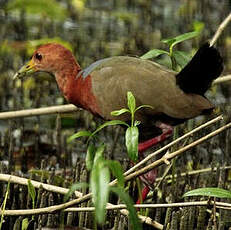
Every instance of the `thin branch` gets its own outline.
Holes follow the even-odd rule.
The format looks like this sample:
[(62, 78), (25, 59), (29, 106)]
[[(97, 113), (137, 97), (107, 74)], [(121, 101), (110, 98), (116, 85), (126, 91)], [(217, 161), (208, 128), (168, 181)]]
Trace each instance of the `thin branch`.
[[(177, 203), (157, 204), (135, 204), (134, 207), (137, 208), (162, 208), (179, 207), (183, 207), (202, 206), (210, 206), (214, 205), (214, 201), (194, 201), (190, 202), (181, 202)], [(25, 210), (5, 210), (4, 215), (8, 216), (21, 215), (29, 215), (42, 214), (45, 212), (38, 212), (38, 209), (29, 209)], [(95, 208), (93, 207), (79, 207), (75, 208), (67, 208), (63, 211), (68, 212), (91, 212), (95, 210)], [(106, 209), (109, 210), (115, 210), (119, 209), (128, 211), (125, 209), (127, 208), (125, 204), (121, 204), (117, 205), (109, 204), (111, 205), (107, 205)], [(231, 208), (231, 204), (230, 203), (220, 202), (216, 202), (217, 208)], [(124, 211), (122, 214), (126, 215)], [(54, 206), (51, 206), (47, 208), (50, 208)], [(0, 210), (0, 215), (1, 213), (1, 208)]]
[(231, 75), (228, 75), (220, 77), (213, 81), (213, 85), (214, 85), (226, 82), (231, 80)]
[(3, 112), (0, 113), (0, 119), (10, 119), (14, 118), (27, 117), (43, 115), (53, 114), (58, 113), (62, 113), (75, 112), (81, 110), (81, 109), (77, 107), (72, 104), (66, 104), (68, 105), (53, 106), (41, 108), (31, 109), (21, 110), (17, 111)]
[[(216, 167), (212, 168), (208, 168), (196, 170), (191, 171), (187, 172), (184, 172), (180, 174), (180, 177), (188, 176), (204, 173), (209, 173), (207, 172), (211, 173), (211, 169), (213, 171), (217, 171), (218, 169), (219, 168)], [(219, 169), (222, 170), (227, 170), (231, 169), (231, 166), (226, 166), (224, 167), (220, 167)], [(165, 179), (170, 180), (172, 179), (172, 175), (167, 175), (165, 178)], [(163, 179), (161, 178), (163, 177), (159, 177), (158, 179), (157, 177), (155, 181), (157, 182)], [(174, 177), (176, 177), (179, 175), (175, 174)]]
[[(166, 208), (183, 207), (202, 206), (210, 206), (214, 205), (214, 201), (194, 201), (190, 202), (181, 202), (177, 203), (159, 204), (135, 204), (134, 207), (137, 208), (149, 208), (147, 209), (154, 208)], [(80, 207), (78, 208), (68, 208), (63, 211), (67, 212), (91, 212), (95, 210), (95, 207)], [(225, 209), (229, 209), (231, 208), (231, 204), (230, 203), (220, 202), (216, 202), (216, 208)], [(126, 205), (124, 204), (120, 204), (118, 205), (107, 206), (106, 208), (107, 210), (126, 209)]]
[[(127, 181), (132, 179), (138, 176), (142, 175), (147, 172), (160, 165), (164, 164), (165, 160), (170, 160), (181, 154), (186, 151), (200, 144), (226, 130), (227, 129), (231, 128), (231, 122), (227, 124), (208, 134), (199, 139), (184, 147), (172, 153), (169, 153), (168, 155), (161, 158), (137, 171), (126, 176), (125, 179)], [(109, 184), (114, 185), (115, 183), (115, 181), (114, 181)]]
[[(134, 207), (137, 208), (161, 208), (178, 207), (183, 207), (200, 206), (205, 206), (209, 205), (208, 201), (195, 201), (191, 202), (183, 202), (177, 203), (159, 204), (135, 204)], [(76, 208), (68, 208), (63, 211), (67, 212), (91, 212), (95, 210), (95, 207), (78, 207)], [(106, 209), (109, 210), (125, 209), (128, 207), (124, 204), (121, 204), (117, 205), (107, 206)]]
[[(33, 180), (31, 180), (31, 182), (35, 188), (40, 188), (42, 185), (42, 188), (48, 191), (57, 193), (65, 195), (69, 190), (69, 189), (57, 186), (47, 184), (43, 183)], [(19, 184), (27, 186), (28, 184), (28, 179), (20, 177), (7, 174), (0, 174), (0, 181), (3, 181), (12, 183)], [(141, 222), (152, 226), (156, 228), (157, 229), (163, 229), (163, 226), (157, 222), (148, 217), (140, 215), (139, 216)], [(27, 209), (29, 210), (7, 210), (10, 211), (14, 211), (7, 214), (4, 213), (4, 215), (18, 215), (22, 215), (22, 213), (26, 215), (32, 215), (30, 214), (32, 210)], [(83, 193), (76, 191), (73, 193), (77, 196), (75, 197), (82, 197), (83, 195)], [(126, 210), (120, 210), (121, 214), (128, 216), (128, 211)], [(114, 205), (108, 202), (107, 207), (113, 207)], [(0, 210), (0, 215), (1, 213), (1, 208)]]
[[(42, 185), (42, 188), (48, 191), (57, 193), (65, 195), (69, 190), (69, 189), (53, 185), (51, 185), (43, 183), (33, 180), (31, 180), (32, 185), (36, 188), (40, 188)], [(7, 174), (0, 174), (0, 181), (3, 181), (12, 183), (19, 184), (27, 186), (28, 184), (28, 179), (20, 177)], [(76, 191), (75, 192), (76, 197), (81, 197), (84, 195), (80, 192)]]
[(217, 39), (218, 39), (225, 28), (229, 23), (231, 20), (231, 12), (223, 21), (219, 26), (215, 34), (211, 40), (210, 45), (211, 46), (212, 46), (216, 43)]
[(168, 149), (172, 146), (184, 139), (191, 136), (196, 132), (197, 132), (202, 129), (214, 123), (223, 119), (222, 115), (219, 116), (203, 124), (189, 132), (173, 141), (153, 153), (150, 154), (145, 158), (141, 161), (139, 162), (123, 174), (125, 175), (125, 176), (133, 172), (137, 169), (142, 165), (146, 163), (151, 159), (153, 158), (160, 153)]

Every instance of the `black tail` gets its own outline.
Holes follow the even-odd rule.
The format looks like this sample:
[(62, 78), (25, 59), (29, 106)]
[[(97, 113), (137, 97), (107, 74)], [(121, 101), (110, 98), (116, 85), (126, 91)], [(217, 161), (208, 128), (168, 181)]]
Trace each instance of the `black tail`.
[(217, 78), (221, 73), (223, 69), (223, 60), (218, 51), (215, 47), (210, 47), (208, 42), (201, 47), (193, 57), (191, 61), (176, 75), (176, 81), (180, 88), (186, 93), (193, 93), (197, 94), (202, 95), (207, 91), (211, 84), (213, 80)]

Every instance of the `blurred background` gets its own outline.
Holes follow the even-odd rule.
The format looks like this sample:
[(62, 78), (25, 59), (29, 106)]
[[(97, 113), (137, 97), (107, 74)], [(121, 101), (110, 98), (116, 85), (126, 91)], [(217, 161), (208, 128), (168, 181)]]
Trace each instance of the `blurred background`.
[[(31, 56), (36, 47), (46, 42), (59, 42), (72, 50), (83, 69), (93, 62), (99, 59), (111, 56), (119, 55), (140, 56), (153, 48), (165, 49), (169, 48), (161, 40), (165, 38), (173, 37), (184, 33), (199, 29), (202, 31), (199, 37), (179, 44), (176, 48), (192, 55), (204, 41), (205, 42), (213, 36), (219, 25), (231, 9), (231, 1), (225, 0), (174, 0), (170, 1), (164, 0), (138, 0), (134, 1), (128, 0), (113, 0), (109, 1), (97, 0), (48, 0), (0, 0), (0, 107), (1, 111), (17, 110), (62, 104), (67, 103), (58, 90), (55, 79), (45, 74), (37, 74), (24, 80), (12, 81), (12, 76)], [(0, 120), (1, 141), (4, 142), (4, 136), (9, 143), (9, 131), (13, 133), (14, 149), (20, 150), (22, 145), (26, 146), (37, 145), (41, 141), (47, 144), (53, 143), (54, 129), (60, 121), (62, 128), (73, 128), (63, 136), (68, 135), (81, 128), (95, 128), (97, 121), (85, 111), (76, 114), (62, 117), (57, 122), (56, 115), (12, 120)], [(225, 67), (224, 74), (230, 72), (231, 62), (231, 30), (228, 26), (216, 43), (225, 61)], [(227, 84), (214, 88), (210, 93), (213, 100), (218, 104), (229, 101), (229, 88)], [(168, 66), (170, 62), (164, 57), (160, 57), (157, 61)], [(3, 151), (0, 155), (4, 160), (9, 157), (7, 153)], [(65, 144), (65, 138), (57, 143)], [(64, 152), (60, 148), (59, 153)], [(19, 162), (19, 170), (22, 167)]]
[[(67, 103), (60, 93), (58, 89), (54, 78), (46, 74), (38, 74), (23, 80), (11, 80), (14, 74), (31, 56), (36, 47), (46, 42), (59, 42), (72, 50), (80, 65), (84, 68), (93, 62), (106, 57), (119, 55), (140, 56), (153, 48), (167, 49), (166, 44), (162, 43), (162, 39), (176, 36), (188, 32), (201, 29), (200, 36), (177, 45), (176, 49), (186, 52), (191, 55), (205, 42), (212, 37), (223, 19), (231, 12), (231, 0), (225, 0), (112, 0), (108, 1), (102, 0), (0, 0), (0, 111), (9, 111), (58, 105)], [(86, 139), (78, 140), (70, 144), (66, 143), (66, 138), (78, 130), (93, 130), (100, 124), (99, 120), (85, 111), (62, 115), (54, 115), (7, 120), (0, 120), (0, 171), (19, 174), (27, 173), (29, 169), (36, 168), (55, 170), (70, 180), (76, 180), (76, 171), (81, 171), (80, 159), (84, 159), (86, 148)], [(184, 157), (182, 169), (192, 169), (219, 164), (223, 165), (227, 164), (229, 157), (229, 132), (209, 143), (210, 147), (202, 145), (194, 154)], [(116, 158), (122, 160), (126, 158), (124, 154), (123, 130), (119, 127), (108, 127), (99, 134), (101, 140), (107, 144), (107, 152), (106, 157), (112, 159)], [(228, 114), (230, 110), (230, 82), (213, 87), (207, 95), (217, 105), (216, 114), (223, 112)], [(225, 63), (224, 75), (231, 73), (231, 25), (229, 25), (222, 34), (216, 45), (220, 51)], [(181, 133), (204, 121), (203, 117), (188, 122), (179, 132)], [(169, 60), (161, 56), (156, 61), (169, 67)]]

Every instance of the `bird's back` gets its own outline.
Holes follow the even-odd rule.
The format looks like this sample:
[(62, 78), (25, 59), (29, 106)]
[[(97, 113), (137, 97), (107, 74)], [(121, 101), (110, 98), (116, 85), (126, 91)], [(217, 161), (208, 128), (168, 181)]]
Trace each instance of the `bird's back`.
[[(128, 106), (126, 97), (127, 91), (131, 91), (136, 98), (137, 106), (145, 104), (153, 106), (153, 110), (148, 108), (143, 110), (138, 113), (136, 119), (140, 120), (145, 123), (150, 122), (151, 117), (159, 116), (162, 114), (173, 118), (182, 119), (186, 119), (194, 117), (200, 114), (205, 110), (213, 108), (210, 102), (202, 96), (194, 94), (187, 94), (182, 91), (176, 83), (176, 77), (175, 72), (169, 70), (153, 62), (132, 57), (114, 57), (102, 60), (88, 69), (90, 74), (92, 77), (92, 88), (93, 92), (96, 97), (101, 113), (100, 115), (106, 119), (119, 119), (110, 115), (111, 111), (117, 110)], [(119, 118), (126, 120), (129, 118), (126, 115)]]

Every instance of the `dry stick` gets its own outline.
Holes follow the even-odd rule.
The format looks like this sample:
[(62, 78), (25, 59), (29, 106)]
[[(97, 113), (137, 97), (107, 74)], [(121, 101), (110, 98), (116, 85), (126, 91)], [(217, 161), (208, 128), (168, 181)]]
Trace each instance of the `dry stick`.
[[(65, 195), (69, 190), (69, 189), (53, 185), (51, 185), (43, 183), (33, 180), (31, 180), (31, 182), (35, 188), (40, 188), (42, 185), (42, 188), (48, 191), (53, 192), (54, 192)], [(7, 174), (0, 174), (0, 181), (4, 181), (8, 182), (10, 181), (12, 183), (24, 185), (28, 186), (28, 179), (15, 176)], [(156, 228), (157, 229), (163, 229), (163, 226), (159, 223), (151, 219), (141, 215), (138, 215), (141, 222), (152, 226)], [(78, 197), (82, 197), (83, 195), (81, 192), (75, 191), (75, 195)], [(126, 210), (120, 210), (121, 214), (128, 216), (128, 211)], [(13, 212), (13, 215), (18, 215), (19, 212), (20, 214), (20, 210), (15, 210), (17, 212)], [(31, 210), (24, 215), (31, 215), (29, 214), (34, 211)], [(107, 207), (111, 207), (114, 205), (109, 203), (108, 202)], [(4, 213), (4, 215), (9, 215), (5, 213)], [(8, 214), (11, 215), (12, 215), (12, 213)], [(15, 211), (14, 210), (10, 210), (13, 211)]]
[[(180, 174), (180, 177), (189, 176), (198, 174), (203, 173), (207, 173), (212, 171), (210, 170), (217, 171), (218, 169), (217, 167), (213, 168), (212, 170), (212, 168), (208, 168), (196, 170), (191, 171), (187, 172), (184, 172)], [(226, 170), (231, 169), (231, 166), (226, 166), (224, 167), (220, 167), (219, 169), (221, 170)], [(168, 175), (164, 178), (167, 180), (171, 180), (172, 179), (172, 175)], [(157, 182), (163, 179), (161, 178), (163, 177), (159, 177), (158, 179), (157, 177), (155, 181)], [(175, 177), (178, 175), (176, 174), (173, 176)]]
[(222, 115), (219, 116), (203, 124), (189, 132), (175, 140), (166, 145), (160, 149), (156, 151), (155, 152), (150, 154), (145, 158), (141, 161), (139, 162), (130, 169), (124, 173), (125, 176), (129, 174), (134, 171), (142, 165), (149, 161), (152, 158), (158, 154), (166, 150), (180, 141), (190, 136), (196, 132), (197, 132), (202, 129), (212, 124), (213, 124), (218, 121), (223, 119)]
[(225, 28), (231, 20), (231, 12), (223, 21), (219, 26), (215, 34), (211, 40), (210, 42), (210, 46), (212, 46), (216, 43), (217, 39), (218, 39)]
[[(161, 204), (135, 204), (134, 207), (137, 208), (149, 208), (147, 209), (154, 208), (158, 208), (183, 207), (202, 206), (210, 206), (214, 205), (214, 201), (195, 201), (191, 202), (181, 202), (177, 203)], [(85, 207), (83, 208), (68, 208), (63, 211), (67, 212), (91, 212), (95, 210), (95, 207)], [(108, 210), (125, 209), (126, 207), (126, 205), (124, 204), (121, 204), (117, 205), (107, 206), (106, 209)], [(231, 208), (231, 204), (229, 203), (220, 202), (216, 202), (216, 207), (218, 206), (221, 208)]]
[(1, 112), (0, 115), (0, 119), (10, 119), (15, 118), (26, 117), (42, 115), (54, 114), (58, 113), (62, 113), (75, 112), (81, 110), (81, 109), (77, 107), (72, 104), (66, 104), (68, 105), (53, 106), (41, 108), (34, 109), (30, 109), (15, 111), (5, 112)]
[[(125, 177), (126, 182), (127, 181), (130, 180), (147, 172), (158, 166), (163, 165), (166, 160), (170, 160), (184, 152), (192, 148), (214, 136), (215, 136), (227, 129), (231, 127), (231, 122), (227, 124), (210, 133), (203, 137), (184, 147), (172, 153), (170, 153), (166, 155), (145, 167), (133, 173), (132, 173)], [(114, 185), (115, 183), (114, 181), (109, 184)]]
[[(161, 208), (178, 207), (183, 207), (200, 206), (206, 206), (212, 204), (207, 201), (195, 201), (191, 202), (184, 202), (178, 203), (160, 204), (135, 204), (134, 207), (137, 208)], [(95, 210), (95, 207), (85, 207), (81, 208), (76, 207), (78, 208), (68, 208), (63, 211), (68, 212), (91, 212)], [(106, 209), (109, 210), (125, 209), (128, 207), (124, 204), (121, 204), (117, 205), (107, 206)]]
[[(210, 138), (211, 138), (217, 135), (227, 129), (231, 127), (231, 123), (227, 123), (229, 124), (225, 125), (218, 129), (205, 136), (190, 144), (182, 148), (181, 149), (162, 157), (162, 158), (143, 168), (134, 173), (131, 174), (125, 177), (125, 181), (131, 180), (132, 179), (149, 171), (158, 166), (163, 164), (167, 160), (165, 159), (170, 160), (175, 157), (203, 142)], [(7, 215), (30, 215), (33, 210), (33, 214), (52, 213), (62, 209), (65, 209), (71, 206), (78, 204), (87, 200), (91, 198), (92, 194), (90, 193), (89, 193), (77, 199), (58, 205), (56, 205), (44, 208), (40, 208), (31, 210), (5, 210), (4, 214)], [(108, 185), (114, 185), (118, 182), (115, 180)]]
[[(57, 193), (65, 195), (69, 190), (69, 189), (53, 185), (51, 185), (43, 183), (33, 180), (31, 180), (32, 185), (36, 188), (40, 188), (42, 185), (42, 188), (48, 191)], [(0, 181), (3, 181), (17, 184), (26, 185), (27, 187), (28, 183), (28, 179), (20, 177), (7, 174), (0, 174)], [(81, 197), (84, 195), (80, 192), (76, 191), (75, 192), (76, 197)]]
[(231, 80), (231, 75), (230, 74), (228, 75), (217, 78), (214, 82), (213, 80), (213, 85), (214, 85), (226, 82)]
[[(160, 208), (179, 207), (183, 207), (202, 206), (210, 206), (214, 204), (214, 201), (195, 201), (191, 202), (182, 202), (178, 203), (160, 204), (137, 204), (133, 206), (136, 208)], [(15, 215), (31, 215), (40, 214), (39, 212), (38, 214), (38, 209), (30, 209), (25, 210), (5, 210), (4, 215), (12, 216)], [(80, 208), (68, 208), (63, 211), (67, 212), (84, 212), (93, 211), (96, 209), (93, 207), (84, 207)], [(128, 208), (123, 204), (115, 205), (109, 204), (111, 205), (107, 205), (106, 209), (109, 210), (124, 209)], [(231, 204), (230, 203), (220, 202), (216, 202), (217, 208), (231, 208)], [(51, 206), (47, 208), (45, 209), (48, 209), (53, 207), (55, 206)], [(44, 213), (49, 213), (47, 212), (41, 212)], [(45, 208), (40, 208), (43, 209)]]

